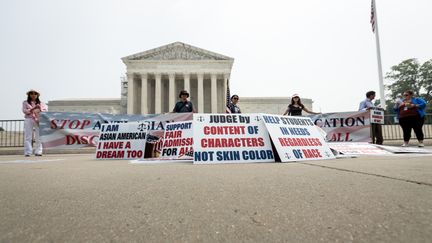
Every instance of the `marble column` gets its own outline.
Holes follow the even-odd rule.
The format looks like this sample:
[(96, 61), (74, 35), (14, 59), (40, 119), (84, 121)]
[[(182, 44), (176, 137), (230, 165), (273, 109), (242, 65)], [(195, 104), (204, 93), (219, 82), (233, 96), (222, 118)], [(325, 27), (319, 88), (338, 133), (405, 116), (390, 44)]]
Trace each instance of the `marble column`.
[(199, 73), (197, 74), (198, 82), (198, 88), (197, 92), (198, 96), (198, 112), (200, 113), (204, 113), (204, 88), (203, 84), (204, 80), (204, 75), (203, 73)]
[(147, 86), (148, 80), (148, 74), (146, 73), (141, 73), (141, 114), (148, 114), (148, 102), (147, 104), (148, 98)]
[(134, 103), (135, 99), (134, 94), (134, 74), (132, 73), (127, 73), (128, 85), (127, 103), (127, 114), (133, 114), (134, 112)]
[(161, 86), (162, 82), (161, 77), (161, 73), (156, 73), (155, 76), (155, 114), (160, 114), (161, 112)]
[(187, 92), (191, 93), (190, 86), (190, 75), (189, 73), (185, 73), (183, 74), (184, 78), (184, 90), (189, 91)]
[(217, 75), (216, 73), (212, 73), (211, 76), (211, 113), (217, 113)]
[(176, 98), (174, 93), (175, 91), (175, 73), (169, 73), (169, 105), (168, 110), (171, 111), (174, 107)]

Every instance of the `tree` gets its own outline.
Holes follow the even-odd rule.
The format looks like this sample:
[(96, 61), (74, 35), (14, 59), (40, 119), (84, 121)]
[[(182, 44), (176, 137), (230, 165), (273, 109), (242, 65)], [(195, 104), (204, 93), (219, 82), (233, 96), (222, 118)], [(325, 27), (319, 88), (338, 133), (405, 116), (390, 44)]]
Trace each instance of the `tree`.
[(403, 61), (397, 65), (391, 67), (391, 71), (387, 73), (385, 78), (390, 81), (386, 88), (390, 91), (389, 97), (390, 99), (386, 102), (388, 107), (391, 109), (393, 101), (406, 90), (413, 90), (416, 96), (420, 97), (424, 99), (428, 102), (428, 111), (432, 111), (432, 103), (431, 105), (432, 97), (432, 59), (427, 61), (422, 64), (415, 58), (411, 58)]
[(424, 90), (425, 91), (423, 95), (421, 96), (428, 102), (432, 100), (432, 59), (423, 64), (420, 68), (420, 75), (421, 79), (420, 82), (421, 86)]

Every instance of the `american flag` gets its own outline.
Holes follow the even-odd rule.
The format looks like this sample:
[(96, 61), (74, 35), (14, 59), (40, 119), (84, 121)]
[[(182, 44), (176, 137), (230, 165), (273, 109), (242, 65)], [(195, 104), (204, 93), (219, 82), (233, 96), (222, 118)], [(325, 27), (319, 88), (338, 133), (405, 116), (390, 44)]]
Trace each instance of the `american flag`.
[(375, 11), (374, 4), (375, 6), (374, 1), (375, 0), (372, 0), (371, 3), (371, 15), (370, 22), (372, 26), (372, 31), (375, 33), (376, 16)]
[(227, 83), (226, 98), (226, 105), (228, 106), (230, 103), (230, 90), (229, 83), (229, 79), (227, 79)]

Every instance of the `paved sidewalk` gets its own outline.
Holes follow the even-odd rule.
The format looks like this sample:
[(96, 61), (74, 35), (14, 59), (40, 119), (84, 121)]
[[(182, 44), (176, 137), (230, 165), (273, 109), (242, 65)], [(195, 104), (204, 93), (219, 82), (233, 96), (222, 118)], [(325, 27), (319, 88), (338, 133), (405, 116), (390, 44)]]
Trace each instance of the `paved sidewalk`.
[(432, 237), (432, 155), (375, 156), (297, 163), (194, 165), (185, 163), (144, 165), (130, 164), (126, 161), (100, 161), (93, 159), (93, 154), (59, 154), (25, 158), (21, 156), (0, 156), (0, 242), (57, 242), (108, 241), (127, 242), (131, 241), (160, 242), (237, 242), (241, 241), (260, 242), (315, 242), (319, 241), (364, 242), (429, 242)]

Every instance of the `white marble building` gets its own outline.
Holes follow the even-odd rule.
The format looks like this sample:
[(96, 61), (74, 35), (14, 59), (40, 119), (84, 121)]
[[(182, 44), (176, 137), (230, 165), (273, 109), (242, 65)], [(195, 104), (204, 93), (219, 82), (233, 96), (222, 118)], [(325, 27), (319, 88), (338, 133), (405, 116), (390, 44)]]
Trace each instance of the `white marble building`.
[[(206, 113), (225, 113), (227, 81), (230, 76), (234, 59), (229, 57), (179, 42), (175, 42), (164, 46), (121, 58), (127, 69), (127, 78), (121, 79), (121, 99), (90, 99), (56, 100), (48, 102), (50, 111), (107, 113), (118, 114), (144, 114), (163, 113), (172, 111), (180, 90), (188, 90), (190, 94), (190, 99), (193, 103), (197, 112)], [(290, 97), (240, 97), (239, 105), (243, 113), (258, 113), (283, 114), (290, 101)], [(312, 110), (312, 99), (302, 98), (303, 104)], [(231, 94), (238, 93), (231, 89)]]
[(194, 105), (197, 112), (204, 113), (219, 113), (225, 111), (225, 106), (227, 83), (227, 79), (229, 79), (234, 59), (229, 57), (179, 42), (170, 44), (122, 58), (127, 68), (127, 114), (137, 114), (160, 113), (172, 111), (177, 100), (179, 92), (184, 89), (190, 92), (190, 99)]
[(118, 114), (122, 114), (121, 109), (120, 102), (120, 98), (111, 99), (107, 99), (100, 98), (96, 99), (75, 99), (53, 100), (47, 103), (50, 112), (68, 112), (89, 113), (101, 113)]
[[(98, 113), (125, 114), (121, 106), (121, 101), (118, 97), (117, 99), (79, 99), (57, 100), (49, 101), (49, 111), (68, 112), (75, 112)], [(239, 105), (243, 113), (257, 113), (278, 114), (280, 115), (284, 113), (290, 101), (290, 97), (240, 97)], [(308, 108), (312, 109), (312, 99), (302, 98), (302, 103)]]

